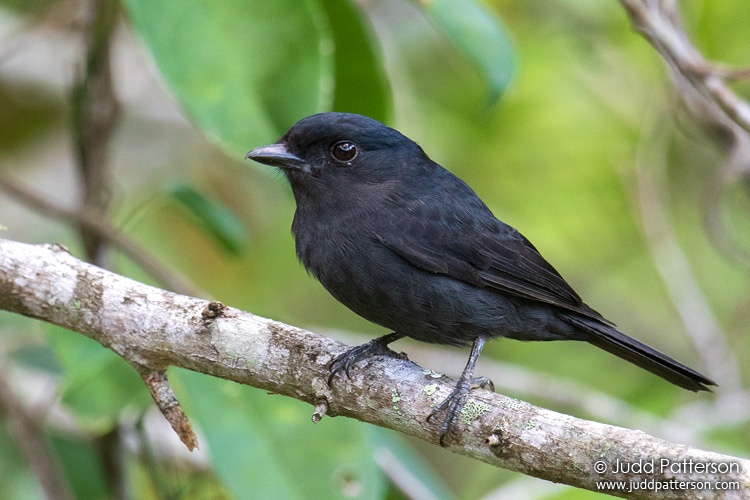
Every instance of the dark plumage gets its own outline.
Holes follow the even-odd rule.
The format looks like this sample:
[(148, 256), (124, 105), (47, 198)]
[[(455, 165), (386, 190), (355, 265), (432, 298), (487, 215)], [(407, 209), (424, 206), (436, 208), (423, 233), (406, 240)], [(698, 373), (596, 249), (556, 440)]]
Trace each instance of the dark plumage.
[(344, 353), (331, 364), (331, 379), (341, 370), (348, 371), (357, 360), (383, 351), (388, 343), (404, 336), (431, 343), (459, 346), (473, 344), (471, 357), (452, 394), (432, 414), (448, 410), (440, 432), (442, 445), (448, 432), (452, 431), (469, 392), (474, 366), (486, 338), (507, 337), (522, 340), (577, 340), (589, 342), (690, 391), (700, 391), (715, 383), (699, 373), (615, 329), (613, 324), (587, 305), (523, 235), (497, 219), (468, 185), (432, 160), (412, 140), (374, 120), (354, 114), (322, 113), (300, 120), (276, 144), (251, 150), (246, 158), (281, 168), (290, 182), (297, 205), (292, 228), (298, 255), (305, 268), (339, 301), (363, 317), (395, 332)]

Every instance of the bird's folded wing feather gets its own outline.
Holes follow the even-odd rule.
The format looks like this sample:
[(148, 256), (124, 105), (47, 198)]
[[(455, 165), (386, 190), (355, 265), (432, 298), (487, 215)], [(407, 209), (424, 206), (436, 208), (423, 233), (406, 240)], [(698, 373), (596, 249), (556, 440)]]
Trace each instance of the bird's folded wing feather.
[(412, 212), (406, 217), (393, 222), (405, 229), (397, 232), (384, 230), (375, 232), (377, 239), (385, 246), (416, 267), (435, 273), (443, 274), (475, 286), (491, 288), (510, 295), (554, 305), (609, 324), (601, 315), (586, 305), (571, 287), (524, 236), (514, 229), (494, 218), (486, 220), (484, 226), (473, 221), (449, 223), (440, 217), (426, 217), (422, 214)]

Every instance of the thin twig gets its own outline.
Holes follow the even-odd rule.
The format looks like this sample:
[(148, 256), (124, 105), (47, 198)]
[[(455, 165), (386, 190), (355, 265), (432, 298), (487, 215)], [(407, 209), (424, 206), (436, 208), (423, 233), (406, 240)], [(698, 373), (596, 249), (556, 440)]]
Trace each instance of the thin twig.
[(729, 186), (739, 179), (750, 185), (747, 181), (750, 176), (750, 105), (736, 95), (725, 80), (739, 77), (746, 78), (750, 71), (741, 69), (733, 73), (707, 61), (691, 42), (685, 32), (677, 2), (673, 0), (618, 0), (630, 17), (633, 25), (654, 47), (667, 63), (677, 94), (698, 123), (704, 124), (728, 151), (728, 159), (722, 171), (718, 172), (710, 192), (711, 196), (706, 212), (705, 221), (708, 232), (718, 248), (724, 251), (730, 257), (744, 264), (750, 263), (750, 251), (732, 237), (720, 215), (720, 201)]
[[(712, 102), (718, 106), (709, 116), (701, 115), (701, 119), (713, 119), (727, 126), (730, 122), (742, 128), (746, 133), (750, 133), (750, 106), (736, 95), (723, 81), (726, 75), (714, 65), (708, 62), (694, 46), (685, 33), (677, 3), (672, 0), (619, 0), (632, 20), (634, 26), (655, 48), (665, 60), (672, 71), (672, 76), (679, 80), (678, 90), (689, 105), (700, 95), (702, 100)], [(686, 94), (687, 90), (683, 85), (690, 87), (690, 95)], [(725, 113), (722, 117), (719, 109)]]
[(715, 68), (716, 73), (726, 79), (738, 81), (750, 79), (750, 68), (742, 68), (738, 69), (726, 68)]
[(51, 218), (73, 225), (86, 227), (89, 232), (96, 232), (101, 239), (118, 248), (158, 282), (174, 292), (198, 296), (208, 297), (207, 293), (193, 285), (185, 278), (179, 275), (176, 271), (168, 270), (133, 240), (116, 228), (106, 219), (97, 213), (69, 209), (52, 203), (40, 195), (33, 192), (17, 181), (7, 177), (0, 177), (0, 188), (31, 208)]
[(180, 439), (191, 452), (198, 447), (198, 443), (197, 438), (187, 417), (168, 382), (165, 371), (161, 371), (153, 370), (139, 366), (135, 366), (146, 384), (158, 408)]
[[(120, 108), (114, 92), (110, 64), (110, 47), (119, 12), (119, 2), (114, 0), (89, 0), (88, 6), (91, 11), (91, 19), (87, 39), (87, 49), (84, 69), (73, 91), (72, 97), (73, 107), (73, 128), (78, 161), (77, 165), (80, 173), (83, 187), (82, 210), (88, 212), (103, 215), (107, 212), (110, 198), (110, 187), (107, 157), (108, 144), (115, 126), (120, 116)], [(104, 242), (99, 232), (91, 230), (90, 226), (82, 225), (79, 229), (84, 246), (89, 259), (96, 264), (107, 267)]]
[[(636, 167), (638, 190), (637, 204), (641, 217), (646, 243), (651, 253), (653, 261), (681, 318), (684, 327), (712, 378), (719, 383), (718, 391), (735, 391), (741, 389), (741, 378), (737, 360), (725, 342), (726, 337), (692, 271), (688, 260), (679, 244), (666, 208), (669, 203), (669, 194), (663, 181), (666, 159), (666, 146), (663, 134), (659, 133), (661, 121), (658, 116), (652, 116), (644, 130), (637, 156)], [(647, 169), (645, 158), (647, 146), (651, 153)], [(646, 147), (643, 140), (646, 136), (649, 140)]]

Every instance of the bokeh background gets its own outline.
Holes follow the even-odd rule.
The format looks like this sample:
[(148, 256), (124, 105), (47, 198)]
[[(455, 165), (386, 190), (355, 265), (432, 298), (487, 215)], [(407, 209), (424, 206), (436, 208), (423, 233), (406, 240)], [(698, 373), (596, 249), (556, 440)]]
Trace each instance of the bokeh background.
[[(750, 199), (747, 181), (726, 181), (727, 142), (682, 106), (659, 54), (633, 30), (620, 3), (571, 0), (442, 1), (370, 0), (179, 1), (1, 0), (0, 5), (0, 185), (0, 237), (31, 243), (61, 242), (76, 254), (148, 283), (168, 287), (122, 249), (93, 239), (88, 252), (76, 223), (84, 200), (112, 230), (135, 242), (138, 255), (180, 277), (201, 296), (355, 344), (386, 333), (337, 304), (298, 264), (290, 231), (295, 202), (279, 174), (242, 159), (248, 149), (275, 141), (294, 121), (320, 110), (354, 111), (380, 119), (419, 142), (429, 155), (471, 184), (498, 217), (522, 231), (593, 307), (635, 336), (719, 381), (715, 394), (691, 394), (590, 346), (573, 343), (492, 342), (486, 347), (476, 373), (490, 376), (502, 393), (573, 415), (637, 429), (686, 444), (746, 458), (750, 452), (750, 350), (746, 348), (750, 319)], [(189, 455), (157, 414), (139, 375), (112, 353), (81, 335), (0, 311), (0, 498), (41, 498), (44, 494), (12, 418), (18, 411), (32, 419), (69, 495), (78, 498), (457, 498), (587, 499), (604, 497), (495, 468), (366, 424), (339, 417), (311, 425), (311, 408), (304, 403), (173, 368), (168, 374), (199, 435), (201, 451)], [(750, 63), (750, 5), (744, 0), (698, 1), (681, 4), (687, 34), (707, 58), (735, 68)], [(394, 345), (423, 366), (458, 375), (469, 352), (404, 341)], [(740, 96), (750, 95), (750, 86), (739, 79), (732, 87)]]

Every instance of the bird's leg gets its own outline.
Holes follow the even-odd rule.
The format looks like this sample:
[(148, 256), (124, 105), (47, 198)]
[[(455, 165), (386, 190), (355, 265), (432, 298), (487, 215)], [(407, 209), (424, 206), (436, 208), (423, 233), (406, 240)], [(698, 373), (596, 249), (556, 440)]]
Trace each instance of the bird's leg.
[[(469, 359), (461, 375), (458, 380), (454, 389), (448, 397), (435, 407), (433, 411), (427, 418), (428, 421), (441, 411), (447, 409), (445, 418), (440, 428), (440, 442), (441, 446), (445, 446), (445, 439), (448, 433), (454, 432), (456, 423), (460, 415), (462, 409), (467, 399), (469, 391), (475, 380), (480, 380), (479, 386), (482, 386), (481, 379), (473, 379), (473, 372), (485, 341), (484, 337), (477, 337), (474, 341)], [(492, 382), (486, 379), (491, 385)]]
[(361, 360), (377, 354), (388, 354), (392, 352), (387, 346), (388, 344), (404, 337), (404, 334), (393, 332), (359, 346), (352, 348), (333, 359), (329, 365), (330, 373), (328, 380), (328, 386), (331, 387), (332, 381), (336, 374), (343, 370), (350, 379), (350, 371), (351, 367)]

